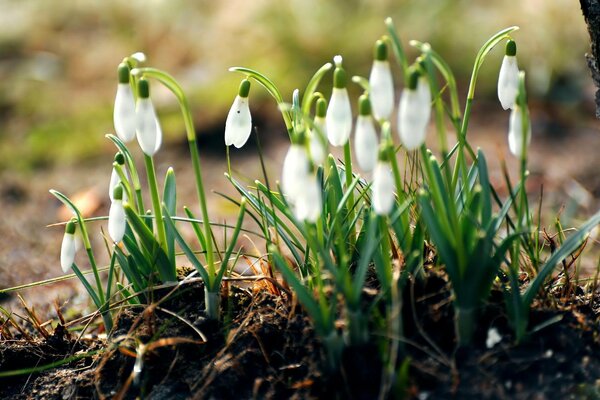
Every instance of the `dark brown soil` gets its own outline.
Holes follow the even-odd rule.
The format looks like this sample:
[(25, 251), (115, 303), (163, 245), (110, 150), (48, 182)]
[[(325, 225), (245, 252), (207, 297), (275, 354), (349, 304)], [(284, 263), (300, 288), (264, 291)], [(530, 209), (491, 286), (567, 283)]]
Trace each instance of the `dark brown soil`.
[[(45, 365), (72, 356), (91, 355), (42, 372), (0, 379), (0, 399), (85, 399), (89, 398), (202, 399), (303, 399), (307, 398), (378, 399), (382, 367), (379, 349), (375, 344), (382, 336), (374, 335), (372, 343), (360, 348), (349, 348), (344, 352), (341, 371), (326, 374), (322, 361), (321, 345), (303, 311), (285, 296), (275, 296), (264, 291), (252, 293), (233, 287), (223, 306), (224, 319), (219, 323), (206, 319), (202, 310), (202, 287), (197, 283), (183, 286), (150, 308), (130, 307), (123, 309), (108, 340), (77, 340), (60, 326), (45, 340), (4, 340), (0, 345), (0, 372)], [(483, 310), (472, 347), (455, 349), (452, 306), (449, 300), (450, 292), (445, 277), (431, 274), (426, 281), (410, 284), (405, 293), (405, 344), (400, 355), (410, 357), (409, 382), (405, 393), (408, 398), (451, 399), (544, 399), (599, 398), (600, 352), (598, 321), (599, 310), (581, 290), (562, 304), (547, 308), (541, 301), (531, 316), (531, 328), (557, 317), (562, 318), (533, 334), (523, 343), (516, 346), (504, 314), (501, 292), (494, 292), (488, 305)], [(492, 349), (486, 348), (485, 341), (489, 327), (497, 328), (503, 340)]]

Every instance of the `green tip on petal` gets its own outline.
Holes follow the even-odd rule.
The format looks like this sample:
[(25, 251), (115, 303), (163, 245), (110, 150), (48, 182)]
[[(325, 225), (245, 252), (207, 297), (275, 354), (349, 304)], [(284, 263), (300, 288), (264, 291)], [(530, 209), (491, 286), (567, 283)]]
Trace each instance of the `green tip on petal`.
[(130, 71), (129, 66), (125, 63), (120, 63), (118, 67), (118, 77), (119, 83), (129, 83), (130, 75)]
[(388, 50), (387, 45), (382, 39), (376, 41), (374, 51), (374, 56), (375, 60), (382, 61), (384, 61), (388, 60)]
[(113, 191), (113, 196), (114, 200), (122, 200), (123, 198), (123, 188), (120, 184), (116, 186), (115, 187)]
[(512, 40), (509, 40), (506, 45), (506, 47), (505, 54), (508, 56), (516, 56), (517, 50), (516, 42)]
[(388, 146), (384, 144), (382, 144), (379, 149), (378, 152), (378, 160), (382, 162), (389, 162), (389, 157)]
[(420, 73), (418, 69), (414, 67), (411, 67), (409, 71), (408, 89), (412, 90), (416, 90), (418, 82), (419, 76), (420, 78)]
[(295, 143), (304, 146), (307, 142), (307, 137), (306, 133), (304, 129), (302, 129), (297, 133)]
[(114, 161), (115, 162), (120, 165), (124, 165), (125, 161), (125, 158), (123, 154), (124, 153), (118, 152), (115, 154)]
[(246, 79), (244, 79), (240, 84), (238, 92), (238, 95), (243, 98), (247, 98), (248, 97), (251, 85), (250, 81)]
[(138, 94), (140, 98), (149, 98), (150, 96), (150, 91), (149, 82), (143, 78), (138, 81)]
[(76, 225), (74, 220), (70, 220), (66, 225), (65, 229), (65, 233), (70, 234), (74, 234), (76, 230)]
[(336, 67), (334, 73), (334, 88), (342, 89), (346, 87), (347, 83), (347, 75), (344, 69), (340, 67)]
[(359, 114), (362, 116), (367, 116), (371, 114), (371, 103), (368, 96), (364, 94), (359, 97)]
[(324, 118), (326, 117), (327, 107), (327, 100), (323, 98), (319, 98), (316, 103), (316, 116)]

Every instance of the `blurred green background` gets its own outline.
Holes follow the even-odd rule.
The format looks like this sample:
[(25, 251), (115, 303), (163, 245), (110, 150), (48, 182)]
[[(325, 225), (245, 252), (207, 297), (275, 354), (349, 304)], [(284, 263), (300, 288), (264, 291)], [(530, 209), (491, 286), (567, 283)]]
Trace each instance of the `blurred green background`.
[[(514, 36), (518, 42), (520, 67), (527, 70), (530, 95), (540, 101), (557, 101), (574, 110), (584, 101), (590, 103), (590, 83), (583, 56), (589, 47), (586, 29), (577, 0), (429, 0), (425, 1), (359, 0), (234, 0), (224, 1), (142, 0), (118, 1), (0, 0), (0, 171), (44, 168), (57, 163), (69, 164), (104, 155), (98, 148), (114, 151), (103, 135), (112, 131), (112, 104), (116, 83), (116, 66), (123, 57), (137, 51), (146, 53), (150, 65), (169, 71), (180, 81), (190, 97), (199, 135), (221, 134), (226, 112), (235, 94), (240, 76), (227, 72), (229, 66), (240, 65), (255, 68), (270, 76), (287, 95), (296, 87), (302, 88), (315, 70), (337, 54), (342, 54), (350, 74), (369, 75), (372, 43), (385, 32), (384, 17), (392, 16), (406, 47), (409, 39), (427, 41), (446, 58), (455, 70), (461, 93), (465, 92), (473, 59), (479, 47), (490, 35), (507, 26), (518, 25), (522, 28)], [(153, 97), (161, 115), (167, 141), (184, 141), (183, 129), (174, 100), (166, 91), (156, 90)], [(502, 50), (495, 50), (483, 69), (477, 95), (493, 99)], [(250, 99), (253, 111), (268, 118), (277, 112), (263, 91), (256, 86)]]

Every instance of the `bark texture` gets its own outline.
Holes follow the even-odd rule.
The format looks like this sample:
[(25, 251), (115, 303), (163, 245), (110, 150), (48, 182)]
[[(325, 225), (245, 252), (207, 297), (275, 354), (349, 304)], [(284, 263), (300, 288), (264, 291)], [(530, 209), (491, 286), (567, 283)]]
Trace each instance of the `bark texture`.
[(595, 97), (596, 109), (596, 117), (600, 119), (600, 73), (598, 61), (600, 58), (600, 0), (580, 0), (581, 9), (587, 25), (591, 43), (591, 53), (586, 54), (586, 58), (588, 66), (591, 72), (592, 78), (597, 89)]

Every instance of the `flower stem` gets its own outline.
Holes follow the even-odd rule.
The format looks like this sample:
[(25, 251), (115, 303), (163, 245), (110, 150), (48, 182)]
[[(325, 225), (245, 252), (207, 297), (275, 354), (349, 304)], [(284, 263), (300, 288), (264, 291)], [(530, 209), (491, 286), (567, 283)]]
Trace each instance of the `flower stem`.
[[(349, 190), (353, 180), (352, 165), (351, 151), (350, 147), (350, 143), (348, 140), (344, 146), (345, 179), (346, 189)], [(354, 196), (351, 192), (348, 197), (348, 221), (353, 221), (354, 219), (355, 208), (354, 205)], [(356, 240), (356, 234), (355, 227), (352, 227), (349, 236), (349, 240), (350, 248), (353, 248)]]
[(158, 192), (158, 188), (153, 159), (152, 156), (144, 155), (144, 159), (147, 172), (149, 186), (155, 217), (155, 225), (158, 237), (159, 244), (167, 254), (168, 253), (166, 246), (166, 235), (164, 223), (162, 216), (162, 211)]

